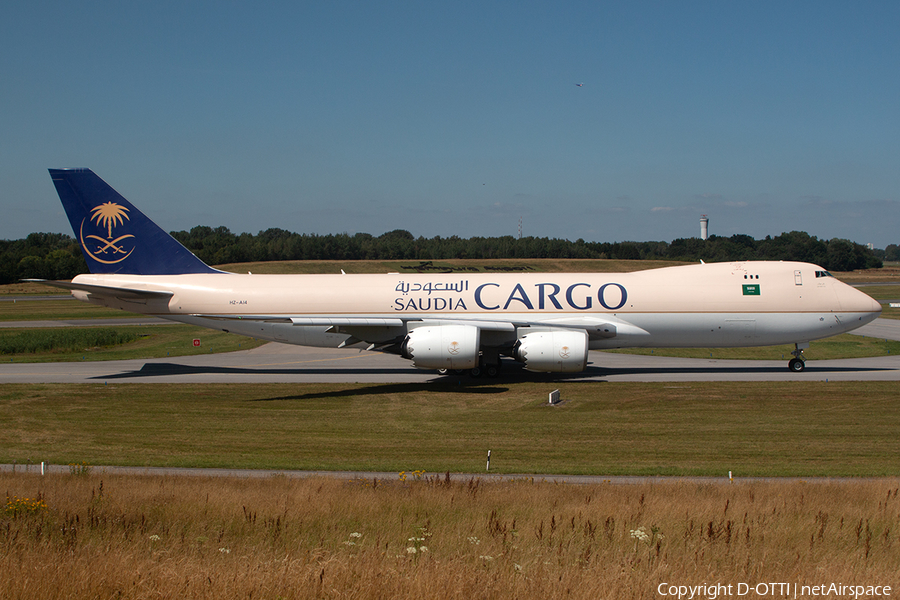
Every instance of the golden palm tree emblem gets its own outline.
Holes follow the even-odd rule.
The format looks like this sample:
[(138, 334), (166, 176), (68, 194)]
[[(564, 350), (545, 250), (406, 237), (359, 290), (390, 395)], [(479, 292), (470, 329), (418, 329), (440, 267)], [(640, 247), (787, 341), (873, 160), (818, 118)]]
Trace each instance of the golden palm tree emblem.
[(96, 221), (96, 225), (107, 229), (107, 238), (105, 239), (98, 235), (85, 235), (84, 226), (87, 219), (83, 219), (79, 234), (83, 250), (94, 259), (104, 264), (114, 264), (125, 260), (135, 250), (133, 242), (125, 242), (135, 237), (129, 233), (113, 238), (112, 229), (130, 219), (127, 213), (129, 209), (112, 202), (107, 202), (91, 209), (90, 222)]
[(107, 202), (92, 209), (92, 213), (91, 221), (97, 220), (97, 226), (106, 227), (108, 231), (108, 238), (112, 239), (112, 228), (116, 225), (124, 224), (124, 220), (130, 219), (127, 214), (128, 209), (112, 202)]

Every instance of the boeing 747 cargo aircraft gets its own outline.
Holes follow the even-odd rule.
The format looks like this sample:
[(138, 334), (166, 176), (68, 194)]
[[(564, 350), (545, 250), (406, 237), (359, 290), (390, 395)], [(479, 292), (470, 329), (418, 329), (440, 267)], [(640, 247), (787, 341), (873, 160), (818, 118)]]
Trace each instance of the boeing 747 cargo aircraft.
[(46, 282), (70, 290), (75, 297), (87, 302), (277, 342), (320, 347), (357, 347), (402, 355), (419, 368), (497, 376), (504, 356), (522, 363), (528, 371), (566, 373), (585, 370), (591, 350), (634, 347), (732, 347), (795, 344), (790, 370), (798, 372), (805, 368), (803, 353), (810, 341), (850, 331), (874, 320), (881, 313), (879, 302), (841, 282), (820, 266), (797, 262), (735, 262), (679, 266), (628, 273), (517, 273), (336, 275), (259, 275), (222, 272), (205, 264), (88, 169), (50, 169), (50, 174), (92, 274), (77, 275), (71, 282)]

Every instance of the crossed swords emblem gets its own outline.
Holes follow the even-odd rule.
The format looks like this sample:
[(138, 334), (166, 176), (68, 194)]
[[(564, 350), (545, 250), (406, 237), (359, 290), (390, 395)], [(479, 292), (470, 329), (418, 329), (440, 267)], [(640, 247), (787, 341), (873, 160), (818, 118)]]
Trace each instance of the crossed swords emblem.
[(134, 236), (130, 234), (126, 234), (113, 240), (107, 240), (101, 237), (94, 235), (85, 236), (86, 239), (93, 239), (99, 241), (103, 246), (99, 246), (92, 255), (100, 253), (106, 254), (107, 250), (112, 250), (113, 254), (120, 253), (127, 254), (126, 250), (123, 247), (116, 245), (123, 240), (129, 238), (133, 238)]

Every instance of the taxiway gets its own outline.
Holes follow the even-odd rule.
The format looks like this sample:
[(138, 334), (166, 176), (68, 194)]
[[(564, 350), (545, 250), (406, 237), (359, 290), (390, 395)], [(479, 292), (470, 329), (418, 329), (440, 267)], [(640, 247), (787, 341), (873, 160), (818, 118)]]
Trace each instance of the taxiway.
[[(255, 349), (223, 354), (210, 354), (170, 358), (58, 363), (0, 363), (0, 383), (280, 383), (416, 383), (448, 379), (433, 372), (415, 369), (407, 360), (394, 355), (345, 349), (325, 349), (270, 343)], [(591, 352), (591, 363), (585, 372), (574, 374), (548, 374), (524, 373), (517, 364), (507, 360), (499, 379), (525, 377), (537, 381), (682, 382), (715, 381), (900, 381), (900, 355), (861, 359), (816, 360), (811, 356), (803, 373), (793, 373), (786, 368), (787, 360), (760, 361), (691, 359)], [(900, 321), (880, 319), (860, 329), (857, 333), (887, 339), (900, 340)], [(470, 378), (464, 375), (457, 377), (462, 384)]]

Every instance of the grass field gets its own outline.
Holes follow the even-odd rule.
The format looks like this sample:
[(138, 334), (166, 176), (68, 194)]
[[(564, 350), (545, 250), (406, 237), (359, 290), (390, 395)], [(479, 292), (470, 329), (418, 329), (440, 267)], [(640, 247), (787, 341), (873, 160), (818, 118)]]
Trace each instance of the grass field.
[(900, 284), (896, 285), (870, 285), (860, 285), (856, 288), (877, 300), (900, 302)]
[(689, 475), (790, 476), (897, 476), (900, 472), (900, 413), (897, 409), (897, 385), (893, 382), (640, 384), (567, 382), (558, 385), (564, 404), (553, 408), (545, 404), (551, 385), (529, 382), (482, 381), (478, 384), (292, 384), (190, 385), (171, 384), (59, 385), (5, 385), (0, 392), (0, 462), (33, 462), (245, 468), (455, 472), (483, 471), (487, 450), (492, 450), (491, 471), (506, 473)]
[(838, 272), (832, 273), (837, 277), (843, 281), (853, 284), (858, 285), (869, 283), (895, 283), (900, 281), (900, 266), (888, 263), (881, 269), (873, 269), (848, 272)]
[[(8, 496), (0, 517), (0, 598), (48, 599), (141, 598), (206, 598), (529, 599), (660, 598), (660, 586), (732, 585), (732, 592), (698, 597), (738, 597), (738, 587), (783, 582), (800, 587), (839, 585), (866, 586), (900, 586), (900, 546), (898, 481), (793, 484), (773, 483), (718, 485), (687, 483), (614, 486), (573, 486), (529, 482), (491, 483), (440, 477), (425, 481), (354, 481), (273, 478), (258, 480), (112, 476), (74, 471), (79, 474), (44, 477), (3, 473), (0, 482)], [(794, 597), (761, 587), (762, 593), (742, 597)]]
[(77, 319), (125, 318), (142, 316), (141, 315), (81, 302), (73, 299), (31, 300), (12, 302), (8, 301), (0, 303), (0, 321), (68, 320)]
[[(135, 334), (138, 340), (110, 347), (101, 347), (86, 345), (73, 349), (68, 347), (49, 351), (14, 353), (2, 351), (6, 341), (21, 335), (42, 336), (56, 332), (62, 333), (81, 332), (81, 336), (87, 338), (94, 328), (53, 328), (25, 329), (13, 328), (0, 330), (0, 360), (7, 362), (60, 362), (118, 360), (141, 358), (154, 358), (184, 356), (245, 350), (257, 347), (265, 342), (256, 339), (209, 329), (178, 324), (165, 325), (135, 326), (117, 326), (114, 331)], [(194, 346), (194, 339), (200, 340), (200, 346)]]
[(145, 334), (139, 333), (133, 329), (123, 329), (104, 327), (53, 327), (47, 328), (20, 329), (0, 332), (0, 355), (10, 356), (31, 354), (40, 355), (53, 352), (80, 352), (86, 349), (94, 350), (126, 345), (136, 341)]

